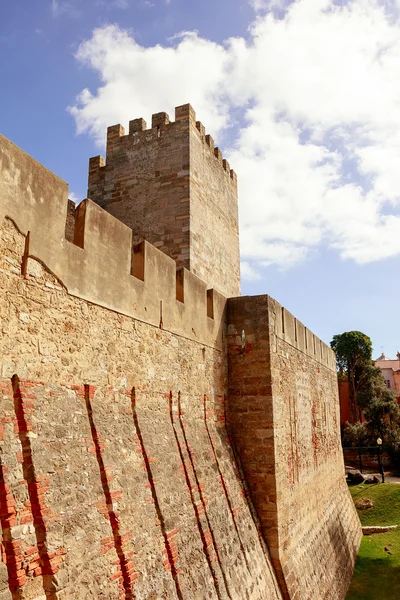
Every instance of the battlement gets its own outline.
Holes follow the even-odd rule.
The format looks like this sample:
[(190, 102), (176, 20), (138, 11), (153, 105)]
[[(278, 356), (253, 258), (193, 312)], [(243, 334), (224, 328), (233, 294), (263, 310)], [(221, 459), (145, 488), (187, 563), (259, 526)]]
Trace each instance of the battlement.
[[(12, 219), (22, 233), (30, 236), (25, 259), (32, 257), (43, 263), (65, 286), (69, 293), (121, 313), (198, 340), (211, 346), (221, 346), (226, 298), (184, 267), (177, 268), (176, 262), (147, 241), (135, 242), (130, 228), (87, 198), (76, 207), (68, 198), (68, 185), (2, 136), (0, 136), (0, 152), (2, 168), (0, 172), (0, 222), (6, 217)], [(335, 357), (333, 351), (275, 300), (271, 299), (276, 314), (274, 330), (277, 336), (329, 368), (335, 369)]]
[(275, 316), (274, 332), (276, 336), (313, 359), (332, 370), (336, 371), (336, 359), (335, 354), (331, 348), (321, 340), (306, 327), (276, 300), (269, 298), (270, 307)]
[[(229, 299), (230, 319), (237, 322), (241, 327), (228, 325), (228, 336), (234, 336), (234, 346), (239, 353), (245, 353), (252, 350), (252, 345), (254, 341), (254, 332), (247, 331), (248, 315), (254, 312), (254, 303), (263, 307), (268, 316), (268, 322), (270, 333), (313, 360), (317, 363), (326, 367), (332, 371), (336, 371), (336, 359), (334, 351), (306, 327), (273, 297), (266, 295), (259, 296), (249, 296)], [(265, 325), (261, 316), (259, 325), (262, 330)], [(272, 352), (277, 352), (275, 345)], [(274, 344), (273, 337), (269, 343)]]
[[(190, 128), (196, 130), (199, 136), (206, 147), (209, 147), (211, 155), (220, 163), (222, 170), (226, 172), (230, 179), (232, 184), (237, 186), (237, 176), (234, 170), (230, 168), (229, 162), (223, 158), (222, 154), (219, 148), (214, 146), (214, 141), (212, 137), (206, 134), (205, 128), (200, 121), (196, 121), (196, 113), (189, 103), (175, 108), (175, 121), (170, 121), (169, 115), (165, 112), (156, 113), (152, 115), (152, 119), (151, 128), (147, 128), (147, 122), (142, 118), (138, 118), (130, 121), (127, 135), (124, 128), (120, 123), (107, 128), (107, 157), (120, 149), (124, 144), (132, 142), (132, 137), (138, 145), (149, 143), (153, 143), (162, 137), (175, 134), (176, 128)], [(101, 156), (95, 156), (90, 159), (89, 164), (89, 184), (101, 176), (101, 171), (106, 165), (106, 160)]]
[(142, 117), (130, 121), (128, 131), (120, 124), (113, 125), (107, 129), (106, 158), (97, 155), (89, 160), (88, 186), (87, 197), (134, 230), (134, 243), (145, 239), (175, 260), (178, 266), (182, 266), (210, 284), (227, 297), (240, 294), (240, 273), (237, 178), (235, 173), (200, 121), (196, 120), (196, 114), (189, 103), (176, 108), (174, 122), (165, 111), (153, 114), (150, 129)]
[(27, 238), (24, 260), (29, 277), (29, 257), (39, 261), (60, 280), (70, 294), (161, 328), (214, 347), (221, 347), (226, 298), (214, 290), (208, 290), (205, 282), (183, 268), (177, 270), (175, 261), (148, 242), (134, 243), (131, 229), (90, 200), (85, 200), (75, 209), (68, 200), (68, 185), (0, 135), (0, 224), (4, 218), (10, 218)]

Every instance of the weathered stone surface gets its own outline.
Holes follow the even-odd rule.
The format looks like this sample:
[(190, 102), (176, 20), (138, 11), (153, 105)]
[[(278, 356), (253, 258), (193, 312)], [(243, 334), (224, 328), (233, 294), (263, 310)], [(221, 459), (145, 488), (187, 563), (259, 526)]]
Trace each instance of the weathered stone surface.
[[(0, 323), (2, 334), (0, 341), (0, 428), (2, 476), (1, 483), (3, 539), (11, 538), (6, 550), (10, 582), (32, 600), (48, 592), (48, 598), (72, 599), (165, 598), (281, 599), (268, 553), (261, 542), (224, 425), (224, 401), (227, 389), (226, 355), (222, 352), (68, 295), (63, 286), (36, 261), (28, 259), (26, 279), (20, 274), (25, 240), (8, 218), (4, 220), (0, 232)], [(0, 581), (3, 588), (8, 577), (1, 562)]]
[[(25, 600), (142, 599), (291, 600), (344, 600), (362, 530), (345, 484), (339, 438), (338, 403), (333, 352), (269, 296), (230, 299), (206, 285), (210, 282), (226, 293), (238, 293), (238, 268), (236, 178), (189, 106), (178, 107), (174, 125), (163, 112), (155, 115), (150, 132), (141, 119), (131, 122), (129, 135), (147, 148), (131, 147), (132, 154), (144, 160), (136, 175), (153, 173), (149, 179), (129, 183), (122, 174), (131, 159), (121, 125), (109, 128), (107, 161), (116, 201), (122, 207), (129, 186), (142, 194), (142, 208), (159, 210), (159, 222), (171, 215), (171, 236), (152, 240), (180, 260), (191, 269), (176, 269), (176, 262), (147, 241), (132, 249), (133, 231), (93, 202), (86, 200), (76, 210), (68, 201), (67, 185), (0, 135), (0, 522), (1, 528), (0, 599)], [(107, 170), (99, 156), (90, 163), (90, 184), (101, 186)], [(167, 206), (156, 186), (170, 189)], [(180, 172), (169, 171), (182, 163)], [(184, 205), (190, 206), (190, 221)], [(160, 172), (152, 172), (156, 161)]]
[[(27, 236), (25, 254), (34, 257), (55, 275), (70, 294), (112, 310), (164, 329), (206, 345), (222, 348), (222, 336), (226, 298), (215, 290), (208, 290), (209, 285), (190, 272), (183, 268), (183, 299), (177, 300), (177, 273), (175, 261), (146, 241), (141, 251), (133, 257), (142, 261), (142, 277), (135, 271), (132, 259), (132, 230), (89, 200), (83, 201), (76, 210), (76, 219), (73, 244), (65, 238), (68, 201), (68, 188), (66, 184), (10, 142), (0, 135), (0, 221), (6, 216), (15, 222), (21, 232)], [(209, 317), (209, 292), (212, 292), (213, 319)]]
[(337, 600), (345, 597), (351, 578), (361, 536), (360, 522), (346, 484), (340, 443), (338, 391), (333, 353), (269, 296), (228, 299), (229, 397), (229, 418), (234, 444), (237, 448), (279, 581), (284, 598)]
[(128, 135), (119, 124), (108, 129), (106, 162), (100, 157), (91, 158), (89, 164), (88, 197), (131, 228), (134, 233), (133, 240), (134, 244), (145, 239), (170, 256), (179, 266), (183, 266), (226, 296), (240, 295), (240, 272), (237, 185), (236, 176), (219, 154), (215, 155), (212, 141), (196, 118), (193, 108), (189, 104), (176, 108), (175, 121), (171, 123), (164, 112), (154, 116), (151, 129), (147, 129), (143, 119), (132, 120)]

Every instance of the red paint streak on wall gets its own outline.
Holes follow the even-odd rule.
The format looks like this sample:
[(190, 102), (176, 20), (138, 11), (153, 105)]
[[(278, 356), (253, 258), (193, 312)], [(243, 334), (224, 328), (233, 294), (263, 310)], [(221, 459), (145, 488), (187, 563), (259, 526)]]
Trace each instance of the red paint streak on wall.
[[(184, 421), (182, 417), (184, 414), (181, 407), (181, 395), (178, 391), (178, 413), (179, 421), (188, 457), (191, 465), (191, 469), (195, 480), (205, 518), (208, 526), (204, 533), (211, 536), (212, 545), (215, 556), (214, 555), (214, 560), (218, 563), (220, 571), (222, 575), (227, 596), (231, 599), (230, 591), (226, 575), (221, 561), (219, 552), (211, 524), (206, 507), (208, 503), (204, 493), (204, 486), (200, 484), (194, 460), (194, 455), (188, 441)], [(206, 549), (209, 545), (207, 538), (206, 537)]]
[(101, 554), (105, 554), (114, 546), (118, 559), (115, 563), (117, 571), (110, 579), (111, 581), (118, 580), (121, 600), (133, 600), (135, 596), (133, 590), (134, 582), (137, 577), (132, 559), (133, 554), (124, 552), (123, 546), (131, 536), (130, 532), (124, 534), (120, 534), (119, 515), (115, 512), (113, 503), (122, 497), (122, 490), (111, 492), (107, 472), (102, 455), (104, 451), (104, 445), (100, 440), (94, 421), (91, 401), (94, 397), (95, 390), (94, 386), (85, 385), (85, 387), (77, 386), (78, 394), (84, 395), (92, 437), (93, 449), (98, 463), (103, 491), (105, 499), (105, 504), (99, 504), (98, 508), (105, 518), (110, 521), (112, 532), (112, 536), (103, 540), (102, 539)]
[(133, 387), (131, 394), (132, 413), (136, 434), (134, 442), (136, 447), (136, 453), (143, 457), (144, 469), (147, 475), (148, 482), (145, 487), (151, 490), (151, 500), (154, 505), (164, 542), (165, 547), (163, 551), (163, 564), (165, 571), (170, 571), (174, 582), (177, 594), (179, 600), (183, 600), (180, 582), (178, 577), (180, 572), (178, 549), (175, 536), (179, 533), (178, 529), (167, 532), (164, 518), (159, 501), (151, 466), (152, 459), (149, 456), (145, 446), (136, 408), (136, 391)]
[[(214, 558), (209, 547), (209, 541), (206, 533), (207, 529), (203, 528), (201, 517), (205, 512), (205, 507), (199, 507), (199, 503), (195, 501), (194, 491), (198, 487), (193, 485), (192, 485), (188, 469), (179, 437), (174, 417), (173, 397), (171, 391), (168, 396), (169, 400), (169, 413), (172, 427), (181, 463), (182, 470), (181, 471), (184, 477), (189, 495), (195, 514), (197, 526), (202, 543), (204, 553), (213, 581), (216, 593), (219, 600), (222, 600), (222, 596), (217, 576), (214, 567), (212, 563)], [(181, 413), (180, 402), (178, 405), (178, 413)]]
[(16, 503), (13, 495), (5, 480), (9, 470), (0, 463), (0, 519), (3, 535), (1, 549), (2, 561), (6, 564), (8, 573), (8, 584), (13, 600), (19, 600), (22, 598), (21, 593), (22, 588), (26, 582), (27, 577), (23, 565), (22, 542), (19, 540), (13, 541), (11, 529), (16, 523)]
[[(49, 487), (49, 479), (38, 476), (35, 469), (31, 444), (28, 433), (33, 431), (31, 417), (33, 413), (35, 396), (31, 388), (44, 384), (40, 382), (26, 381), (21, 381), (15, 374), (12, 379), (14, 402), (14, 408), (16, 417), (15, 430), (19, 437), (22, 447), (22, 465), (24, 477), (27, 483), (29, 499), (27, 507), (32, 514), (37, 543), (38, 557), (28, 565), (28, 570), (32, 571), (34, 576), (42, 576), (44, 589), (48, 600), (57, 600), (54, 576), (59, 571), (59, 566), (62, 562), (62, 556), (67, 553), (64, 548), (60, 548), (55, 552), (49, 553), (47, 539), (47, 528), (46, 521), (51, 521), (53, 516), (50, 510), (46, 507), (45, 494)], [(31, 520), (28, 513), (25, 519), (20, 514), (20, 522), (27, 522)]]
[[(214, 445), (208, 424), (208, 420), (212, 415), (213, 412), (205, 394), (203, 398), (204, 408), (204, 422), (210, 444), (212, 457), (217, 467), (221, 485), (225, 496), (236, 534), (247, 569), (249, 570), (249, 565), (246, 554), (237, 523), (236, 517), (238, 510), (233, 508), (232, 504), (226, 483), (220, 467), (220, 465)], [(225, 416), (223, 412), (222, 418), (225, 422)]]

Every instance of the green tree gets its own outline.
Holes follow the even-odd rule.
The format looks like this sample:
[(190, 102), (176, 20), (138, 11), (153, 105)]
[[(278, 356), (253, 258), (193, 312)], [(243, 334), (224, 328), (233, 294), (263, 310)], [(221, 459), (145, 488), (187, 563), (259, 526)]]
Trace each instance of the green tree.
[(362, 409), (367, 422), (366, 428), (371, 441), (380, 437), (385, 440), (387, 440), (389, 432), (398, 427), (400, 419), (400, 409), (395, 396), (392, 390), (386, 386), (383, 375), (380, 369), (371, 364), (365, 367), (357, 397), (358, 406)]
[(357, 422), (353, 424), (347, 424), (343, 431), (343, 447), (356, 447), (365, 446), (369, 445), (368, 440), (368, 433), (366, 429), (366, 424), (361, 422)]
[(372, 343), (370, 338), (361, 332), (357, 331), (351, 331), (335, 335), (331, 342), (331, 348), (335, 351), (339, 376), (345, 374), (349, 382), (350, 412), (352, 420), (361, 420), (361, 409), (358, 402), (358, 395), (367, 366), (371, 365), (372, 357)]
[(382, 439), (385, 447), (396, 465), (400, 467), (400, 409), (393, 391), (386, 386), (383, 376), (379, 368), (370, 365), (365, 368), (357, 398), (365, 418), (365, 422), (357, 422), (347, 425), (343, 432), (343, 446), (376, 446), (378, 436)]
[[(350, 409), (353, 423), (348, 425), (343, 433), (343, 444), (353, 446), (376, 445), (376, 439), (380, 437), (394, 460), (400, 465), (400, 409), (393, 391), (386, 386), (383, 375), (380, 369), (374, 366), (372, 359), (372, 345), (369, 337), (357, 331), (334, 335), (331, 346), (336, 353), (338, 373), (338, 379), (347, 378), (349, 383)], [(363, 414), (366, 421), (361, 423)]]

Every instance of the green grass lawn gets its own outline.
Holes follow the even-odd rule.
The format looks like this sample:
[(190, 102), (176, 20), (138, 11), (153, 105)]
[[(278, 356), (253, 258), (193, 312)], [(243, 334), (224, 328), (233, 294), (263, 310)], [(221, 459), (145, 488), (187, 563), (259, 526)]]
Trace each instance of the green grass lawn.
[[(392, 532), (363, 537), (360, 548), (350, 589), (345, 600), (399, 600), (400, 596), (400, 528)], [(362, 525), (391, 525), (400, 524), (400, 484), (379, 484), (375, 485), (354, 485), (349, 487), (355, 503), (359, 498), (371, 498), (375, 504), (373, 508), (358, 511)], [(391, 554), (384, 549), (389, 548)]]

